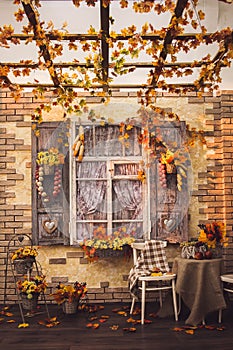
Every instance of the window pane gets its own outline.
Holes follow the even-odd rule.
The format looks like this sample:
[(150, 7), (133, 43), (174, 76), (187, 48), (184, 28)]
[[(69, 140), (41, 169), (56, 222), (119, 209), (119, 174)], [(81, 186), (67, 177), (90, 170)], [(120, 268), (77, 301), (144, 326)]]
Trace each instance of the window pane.
[(113, 183), (113, 189), (112, 193), (113, 203), (113, 220), (142, 220), (142, 185), (141, 181), (129, 180), (114, 180)]

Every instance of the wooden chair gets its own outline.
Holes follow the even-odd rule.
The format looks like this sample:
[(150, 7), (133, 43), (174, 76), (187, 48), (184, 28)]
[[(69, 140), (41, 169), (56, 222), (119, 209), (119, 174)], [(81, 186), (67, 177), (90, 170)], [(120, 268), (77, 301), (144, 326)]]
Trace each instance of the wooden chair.
[[(163, 275), (159, 276), (142, 276), (138, 277), (138, 288), (141, 292), (141, 324), (144, 324), (145, 314), (146, 292), (155, 291), (159, 291), (159, 296), (160, 308), (162, 305), (162, 292), (164, 291), (171, 290), (172, 294), (174, 312), (175, 320), (178, 321), (177, 303), (176, 296), (175, 286), (176, 274), (167, 273), (169, 274), (164, 273)], [(138, 257), (145, 247), (145, 243), (132, 243), (131, 248), (132, 246), (133, 252), (133, 261), (134, 267), (137, 263)], [(133, 295), (132, 297), (132, 301), (130, 310), (130, 314), (132, 314), (137, 297)], [(162, 245), (163, 249), (167, 244), (167, 241), (162, 241)], [(152, 283), (154, 285), (151, 285), (151, 281)]]
[[(230, 293), (233, 293), (233, 274), (224, 274), (220, 276), (221, 281), (223, 289), (223, 291)], [(220, 309), (219, 312), (218, 322), (221, 323), (222, 321), (222, 309)]]

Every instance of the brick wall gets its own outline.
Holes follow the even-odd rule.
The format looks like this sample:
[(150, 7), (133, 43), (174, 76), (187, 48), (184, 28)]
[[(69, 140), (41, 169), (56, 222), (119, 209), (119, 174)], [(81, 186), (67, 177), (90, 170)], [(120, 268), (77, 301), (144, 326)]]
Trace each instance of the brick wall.
[[(32, 215), (31, 204), (31, 124), (30, 117), (34, 109), (40, 101), (34, 99), (32, 93), (26, 93), (17, 103), (11, 98), (10, 93), (4, 90), (0, 95), (0, 230), (0, 303), (2, 303), (4, 294), (5, 273), (7, 260), (7, 245), (13, 235), (24, 233), (31, 235), (31, 219)], [(233, 235), (232, 231), (233, 219), (232, 211), (233, 195), (233, 91), (222, 91), (216, 98), (207, 94), (200, 98), (193, 94), (188, 96), (159, 95), (160, 102), (166, 99), (164, 103), (168, 108), (171, 104), (171, 110), (175, 111), (176, 100), (181, 99), (181, 104), (192, 111), (196, 106), (203, 107), (205, 117), (205, 129), (207, 137), (206, 154), (206, 169), (202, 171), (194, 169), (197, 173), (196, 189), (192, 195), (198, 201), (198, 212), (202, 220), (224, 220), (227, 225), (227, 232), (230, 239), (229, 247), (225, 251), (224, 260), (227, 271), (233, 270)], [(69, 282), (70, 279), (63, 268), (69, 263), (72, 267), (76, 276), (77, 267), (88, 265), (83, 253), (74, 248), (66, 247), (61, 247), (59, 251), (52, 247), (41, 249), (41, 262), (45, 261), (46, 256), (49, 255), (48, 266), (56, 268), (49, 284), (48, 293), (52, 291), (59, 281)], [(100, 273), (100, 283), (96, 286), (89, 286), (89, 299), (97, 302), (118, 301), (130, 301), (127, 285), (127, 269), (122, 272), (120, 279), (122, 286), (112, 287), (107, 278), (101, 279), (101, 269)], [(7, 296), (10, 302), (17, 300), (12, 276), (8, 267), (9, 276), (7, 287)], [(113, 94), (116, 99), (136, 99), (136, 93), (117, 92)], [(90, 103), (98, 103), (96, 99), (91, 99)], [(195, 116), (198, 120), (198, 111)], [(195, 120), (191, 121), (195, 124)]]

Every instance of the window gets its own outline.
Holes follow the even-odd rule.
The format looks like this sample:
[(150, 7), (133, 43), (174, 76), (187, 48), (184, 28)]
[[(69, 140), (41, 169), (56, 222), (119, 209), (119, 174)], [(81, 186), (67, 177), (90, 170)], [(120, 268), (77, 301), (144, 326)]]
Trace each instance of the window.
[[(124, 230), (125, 233), (139, 238), (143, 237), (143, 233), (147, 228), (147, 216), (144, 210), (147, 199), (146, 185), (138, 179), (138, 173), (141, 167), (143, 156), (143, 150), (141, 146), (138, 142), (138, 137), (140, 133), (140, 128), (134, 128), (128, 132), (130, 138), (126, 139), (120, 139), (121, 133), (119, 125), (103, 126), (97, 126), (84, 126), (84, 132), (85, 156), (81, 163), (73, 157), (71, 159), (73, 179), (71, 187), (71, 220), (72, 244), (76, 244), (80, 240), (91, 238), (94, 231), (100, 227), (109, 235), (116, 231)], [(75, 136), (78, 132), (78, 126), (75, 124)]]
[[(189, 184), (191, 171), (187, 170), (187, 178), (183, 178), (182, 192), (177, 190), (177, 179), (176, 172), (167, 174), (167, 188), (163, 187), (159, 179), (159, 155), (147, 166), (148, 162), (146, 150), (138, 141), (141, 137), (141, 129), (135, 126), (126, 132), (129, 137), (125, 138), (120, 125), (83, 125), (84, 131), (84, 156), (82, 161), (73, 155), (72, 143), (78, 133), (79, 125), (75, 122), (69, 123), (43, 123), (39, 126), (40, 130), (40, 138), (33, 136), (33, 196), (32, 200), (33, 208), (33, 236), (35, 244), (48, 245), (54, 244), (77, 245), (81, 241), (92, 237), (95, 231), (101, 228), (106, 234), (110, 235), (116, 231), (121, 231), (140, 239), (150, 238), (155, 239), (166, 239), (179, 242), (187, 240), (188, 230), (188, 210), (190, 193)], [(175, 145), (178, 150), (182, 143), (185, 127), (184, 123), (179, 124), (164, 123), (159, 127), (159, 134), (167, 144)], [(51, 167), (50, 172), (46, 173), (44, 164), (42, 171), (36, 162), (38, 152), (49, 150), (51, 148), (57, 148), (64, 156), (64, 164)], [(46, 192), (46, 196), (39, 191), (38, 184), (43, 178), (43, 191)], [(138, 176), (141, 169), (146, 173), (145, 182)], [(157, 154), (157, 149), (154, 145), (154, 153)], [(151, 144), (153, 145), (153, 137), (151, 136)], [(192, 165), (186, 162), (186, 167)]]

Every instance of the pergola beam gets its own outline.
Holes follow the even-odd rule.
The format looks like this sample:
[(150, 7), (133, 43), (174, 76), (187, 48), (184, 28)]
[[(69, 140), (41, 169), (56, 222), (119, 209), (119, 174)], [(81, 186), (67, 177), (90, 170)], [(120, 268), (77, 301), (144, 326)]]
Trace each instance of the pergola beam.
[[(200, 61), (195, 63), (191, 62), (172, 62), (168, 63), (168, 62), (164, 63), (164, 68), (182, 68), (180, 69), (187, 68), (200, 68), (203, 64), (207, 63), (204, 61)], [(12, 68), (28, 68), (35, 69), (39, 68), (39, 63), (31, 62), (33, 63), (17, 62), (0, 62), (0, 66), (2, 67), (6, 66)], [(94, 64), (88, 64), (84, 62), (64, 62), (60, 63), (54, 63), (54, 67), (57, 68), (75, 68), (79, 67), (94, 68)], [(143, 68), (152, 68), (155, 66), (149, 62), (136, 62), (134, 63), (125, 63), (124, 62), (123, 67), (130, 68), (128, 67)], [(222, 62), (221, 65), (223, 67), (225, 66)]]
[(158, 66), (154, 69), (153, 74), (152, 82), (152, 86), (156, 86), (162, 72), (163, 71), (164, 63), (166, 59), (168, 52), (168, 47), (172, 42), (175, 37), (173, 25), (172, 25), (174, 20), (179, 19), (182, 15), (185, 8), (187, 4), (188, 0), (177, 0), (176, 6), (174, 11), (174, 15), (171, 18), (169, 26), (164, 39), (163, 46), (162, 50), (161, 50), (158, 61)]
[(53, 62), (48, 48), (48, 44), (45, 38), (41, 37), (42, 29), (35, 10), (31, 4), (31, 3), (25, 1), (21, 1), (26, 15), (27, 15), (29, 23), (32, 25), (34, 33), (34, 37), (40, 50), (43, 57), (51, 78), (54, 84), (57, 88), (60, 84), (60, 83), (59, 79), (53, 66)]
[[(62, 33), (59, 35), (49, 34), (45, 34), (46, 38), (52, 41), (96, 41), (96, 40), (100, 41), (101, 37), (97, 34), (92, 34), (70, 33)], [(183, 41), (187, 41), (194, 40), (200, 37), (201, 33), (196, 34), (190, 33), (184, 34), (179, 34), (174, 37), (173, 40)], [(7, 37), (8, 40), (13, 39), (18, 39), (24, 41), (35, 38), (33, 34), (26, 34), (14, 33)], [(139, 36), (144, 40), (148, 40), (152, 41), (157, 40), (163, 41), (165, 39), (162, 36), (153, 34), (147, 34)], [(126, 41), (134, 37), (134, 35), (126, 35), (116, 34), (114, 37), (114, 41)], [(214, 35), (211, 33), (207, 33), (202, 36), (204, 40), (210, 39)]]

